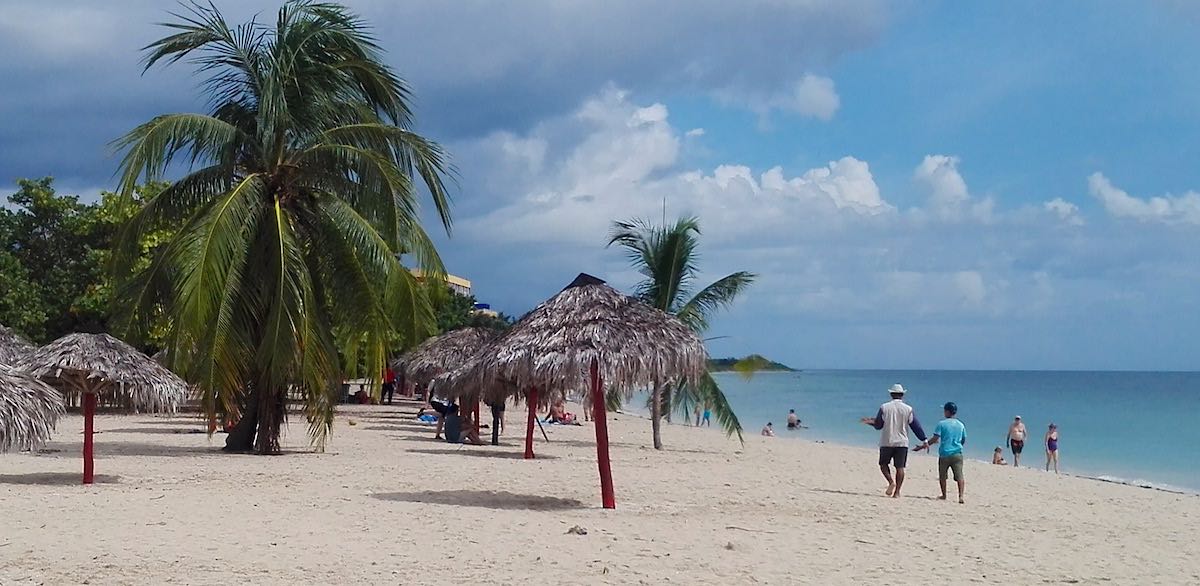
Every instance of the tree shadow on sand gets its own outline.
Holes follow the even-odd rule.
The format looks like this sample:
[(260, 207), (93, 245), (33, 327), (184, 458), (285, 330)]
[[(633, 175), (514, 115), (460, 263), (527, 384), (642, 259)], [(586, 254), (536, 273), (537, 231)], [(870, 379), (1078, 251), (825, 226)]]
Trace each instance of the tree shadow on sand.
[[(524, 455), (522, 447), (520, 452), (515, 450), (509, 451), (503, 451), (496, 449), (442, 448), (444, 449), (407, 449), (406, 452), (413, 453), (440, 455), (458, 455), (472, 457), (479, 457), (501, 459), (523, 459)], [(559, 459), (556, 456), (545, 454), (536, 454), (535, 459), (544, 460), (548, 460)], [(478, 446), (481, 448), (502, 448), (506, 446)]]
[[(65, 473), (51, 472), (44, 473), (12, 474), (0, 475), (0, 485), (43, 485), (58, 486), (82, 484), (82, 475), (78, 472)], [(114, 484), (119, 482), (119, 475), (96, 474), (93, 478), (94, 483), (101, 484)]]
[(136, 427), (99, 430), (98, 433), (146, 434), (177, 435), (200, 434), (207, 432), (198, 425), (193, 425), (190, 429), (182, 426), (174, 427)]
[[(890, 498), (882, 492), (869, 492), (849, 491), (836, 489), (816, 488), (811, 488), (810, 491), (832, 494), (861, 497), (884, 498)], [(908, 494), (903, 494), (898, 498), (906, 499), (940, 500), (930, 496), (916, 496)]]
[[(95, 458), (99, 459), (111, 457), (130, 456), (174, 457), (192, 457), (206, 455), (226, 455), (221, 452), (222, 443), (216, 442), (210, 446), (179, 446), (140, 442), (106, 441), (102, 435), (95, 443)], [(36, 452), (37, 456), (46, 457), (69, 458), (80, 458), (80, 448), (78, 444), (69, 444), (55, 443)]]
[(382, 500), (467, 507), (508, 510), (540, 510), (547, 511), (583, 509), (587, 508), (580, 500), (517, 494), (503, 491), (453, 490), (448, 491), (399, 492), (395, 493), (375, 493), (373, 497)]

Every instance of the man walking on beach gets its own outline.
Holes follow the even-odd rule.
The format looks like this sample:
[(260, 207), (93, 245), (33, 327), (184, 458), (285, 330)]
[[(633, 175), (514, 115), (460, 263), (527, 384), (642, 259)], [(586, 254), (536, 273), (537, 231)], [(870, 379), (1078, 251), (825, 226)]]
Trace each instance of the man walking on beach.
[(958, 500), (959, 504), (964, 504), (965, 479), (963, 472), (963, 446), (966, 440), (965, 426), (956, 418), (957, 408), (955, 402), (947, 402), (944, 406), (945, 419), (939, 422), (934, 433), (929, 440), (917, 447), (915, 451), (926, 449), (935, 444), (939, 444), (939, 459), (938, 463), (939, 477), (939, 482), (941, 493), (940, 500), (947, 500), (947, 489), (948, 471), (952, 471), (958, 490)]
[[(909, 445), (908, 431), (909, 427), (921, 442), (926, 441), (926, 435), (915, 415), (913, 408), (902, 401), (906, 392), (901, 384), (894, 384), (888, 389), (891, 400), (880, 407), (875, 417), (866, 417), (861, 420), (864, 424), (870, 425), (881, 432), (879, 456), (879, 467), (888, 484), (886, 495), (895, 498), (899, 498), (904, 478)], [(894, 465), (895, 469), (894, 479), (889, 465)]]
[(1019, 462), (1027, 434), (1026, 429), (1021, 417), (1018, 414), (1010, 426), (1006, 441), (1013, 454), (1013, 462), (1014, 466), (1019, 466)]

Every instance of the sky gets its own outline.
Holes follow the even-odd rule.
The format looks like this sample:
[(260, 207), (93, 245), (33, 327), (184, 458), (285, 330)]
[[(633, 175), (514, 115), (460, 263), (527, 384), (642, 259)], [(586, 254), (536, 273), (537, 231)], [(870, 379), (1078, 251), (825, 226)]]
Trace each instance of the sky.
[[(1195, 340), (1200, 328), (1200, 74), (1200, 5), (1182, 0), (1006, 3), (850, 0), (695, 0), (564, 2), (558, 0), (423, 2), (365, 0), (346, 3), (371, 23), (389, 62), (415, 89), (418, 130), (448, 147), (457, 169), (453, 232), (436, 238), (450, 272), (472, 279), (478, 300), (518, 316), (587, 271), (628, 292), (639, 278), (620, 251), (604, 247), (613, 220), (698, 217), (702, 225), (701, 285), (741, 269), (759, 275), (751, 290), (711, 323), (711, 355), (760, 353), (799, 368), (1115, 369), (1200, 370)], [(60, 191), (92, 198), (115, 183), (111, 140), (158, 113), (204, 110), (196, 76), (183, 64), (141, 72), (139, 48), (159, 37), (173, 3), (144, 0), (4, 0), (0, 31), (0, 194), (11, 193), (17, 178), (53, 175)], [(215, 1), (230, 19), (272, 18), (278, 3)]]

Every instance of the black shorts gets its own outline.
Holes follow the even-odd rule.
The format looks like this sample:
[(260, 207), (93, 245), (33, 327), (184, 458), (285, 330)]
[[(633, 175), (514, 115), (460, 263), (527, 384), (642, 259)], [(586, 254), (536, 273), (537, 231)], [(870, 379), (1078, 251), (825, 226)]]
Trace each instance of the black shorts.
[(1010, 446), (1013, 454), (1021, 454), (1023, 450), (1024, 442), (1023, 440), (1010, 440)]
[(890, 462), (897, 468), (905, 468), (908, 454), (908, 447), (879, 447), (879, 466), (887, 466)]

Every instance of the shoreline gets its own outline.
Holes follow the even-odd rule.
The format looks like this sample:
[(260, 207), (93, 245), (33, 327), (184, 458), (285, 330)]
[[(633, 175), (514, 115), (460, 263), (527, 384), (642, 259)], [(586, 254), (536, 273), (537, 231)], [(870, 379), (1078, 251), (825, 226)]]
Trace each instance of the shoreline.
[[(1128, 479), (1118, 476), (1103, 473), (1091, 474), (1064, 472), (1058, 475), (1075, 478), (1184, 496), (1200, 497), (1200, 489), (1193, 489), (1142, 479)], [(870, 447), (837, 440), (812, 439), (790, 434), (795, 433), (785, 429), (777, 432), (774, 438), (792, 441), (802, 441), (817, 444), (824, 444), (852, 449), (870, 450)], [(724, 431), (718, 427), (697, 426), (676, 422), (663, 421), (664, 425), (698, 429), (702, 431), (716, 431), (724, 436)], [(637, 410), (621, 410), (616, 413), (649, 421), (650, 415)], [(975, 458), (967, 458), (968, 461), (983, 465), (996, 466), (989, 461)], [(1019, 469), (1026, 469), (1046, 474), (1052, 474), (1038, 467), (1024, 466)], [(747, 438), (751, 435), (751, 431), (743, 429)], [(730, 436), (727, 440), (736, 442), (736, 436)], [(1010, 465), (1003, 465), (1004, 468), (1014, 468)], [(573, 406), (578, 407), (577, 403)]]

